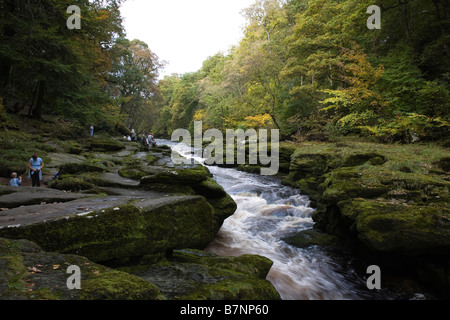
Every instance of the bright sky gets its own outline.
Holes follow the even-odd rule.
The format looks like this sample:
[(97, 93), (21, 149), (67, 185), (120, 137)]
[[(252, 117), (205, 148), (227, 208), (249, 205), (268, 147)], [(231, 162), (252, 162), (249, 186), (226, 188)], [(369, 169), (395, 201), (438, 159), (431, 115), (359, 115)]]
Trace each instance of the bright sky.
[(201, 68), (203, 61), (219, 52), (226, 52), (234, 45), (238, 45), (242, 37), (246, 20), (241, 13), (242, 9), (249, 7), (256, 0), (126, 0), (121, 9), (128, 40), (138, 39), (147, 43), (149, 47), (160, 59), (169, 62), (165, 69), (161, 73), (161, 77), (175, 73), (183, 74), (189, 72), (195, 72)]

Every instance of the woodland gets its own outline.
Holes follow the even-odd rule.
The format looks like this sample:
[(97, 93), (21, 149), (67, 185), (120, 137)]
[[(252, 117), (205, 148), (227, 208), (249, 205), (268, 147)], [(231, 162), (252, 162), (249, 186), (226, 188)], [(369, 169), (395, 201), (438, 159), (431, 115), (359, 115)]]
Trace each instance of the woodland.
[[(122, 22), (120, 7), (124, 0), (39, 0), (31, 2), (23, 0), (1, 0), (0, 5), (0, 122), (7, 127), (8, 115), (18, 114), (38, 119), (57, 119), (70, 122), (77, 129), (93, 124), (102, 131), (134, 129), (140, 132), (151, 130), (159, 137), (168, 137), (178, 128), (193, 129), (193, 121), (203, 121), (203, 128), (279, 129), (285, 140), (323, 140), (346, 135), (355, 135), (382, 143), (429, 141), (440, 140), (448, 136), (450, 125), (448, 114), (450, 95), (450, 58), (449, 37), (450, 12), (448, 0), (379, 0), (376, 4), (381, 10), (381, 28), (372, 30), (367, 27), (367, 8), (376, 3), (371, 0), (258, 0), (242, 12), (247, 21), (242, 40), (227, 52), (220, 52), (204, 61), (202, 68), (196, 72), (171, 75), (159, 80), (159, 73), (165, 66), (164, 57), (158, 57), (147, 44), (137, 39), (127, 39)], [(67, 8), (74, 4), (81, 8), (82, 28), (73, 30), (66, 28)]]

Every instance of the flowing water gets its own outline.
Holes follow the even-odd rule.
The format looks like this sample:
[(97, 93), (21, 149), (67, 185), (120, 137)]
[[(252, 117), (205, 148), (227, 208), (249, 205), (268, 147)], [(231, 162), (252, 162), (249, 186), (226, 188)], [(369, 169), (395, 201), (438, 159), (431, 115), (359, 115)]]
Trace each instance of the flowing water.
[[(268, 177), (213, 166), (209, 168), (215, 179), (233, 198), (238, 206), (236, 213), (225, 221), (223, 226), (216, 237), (205, 250), (223, 256), (238, 256), (244, 254), (257, 254), (268, 258), (274, 262), (273, 266), (267, 278), (274, 286), (284, 300), (321, 300), (392, 299), (391, 294), (383, 291), (371, 291), (367, 289), (366, 280), (367, 275), (362, 275), (356, 271), (352, 258), (335, 252), (331, 253), (315, 246), (304, 249), (297, 248), (287, 244), (282, 239), (299, 231), (313, 228), (314, 223), (311, 217), (315, 210), (309, 206), (310, 201), (307, 196), (301, 195), (299, 190), (282, 185), (278, 178)], [(187, 158), (193, 158), (201, 163), (205, 160), (198, 155), (192, 155), (192, 149), (182, 144), (178, 144), (162, 139), (159, 143), (168, 145)]]

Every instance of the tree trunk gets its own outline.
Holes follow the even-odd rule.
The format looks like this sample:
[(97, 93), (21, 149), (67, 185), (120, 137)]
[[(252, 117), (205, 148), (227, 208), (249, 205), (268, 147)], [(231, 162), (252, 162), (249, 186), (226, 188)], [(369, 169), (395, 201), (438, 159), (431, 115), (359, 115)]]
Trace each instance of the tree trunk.
[(44, 101), (44, 96), (46, 88), (46, 81), (44, 80), (40, 80), (39, 83), (38, 90), (38, 94), (35, 109), (34, 107), (32, 116), (37, 119), (40, 119), (42, 115), (42, 108)]

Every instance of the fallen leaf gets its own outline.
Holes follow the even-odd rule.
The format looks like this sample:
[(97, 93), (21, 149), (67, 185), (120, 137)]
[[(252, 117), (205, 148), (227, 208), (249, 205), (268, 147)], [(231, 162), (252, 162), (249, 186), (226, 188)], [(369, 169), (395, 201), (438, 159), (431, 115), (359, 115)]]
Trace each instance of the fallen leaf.
[(32, 272), (33, 273), (41, 273), (43, 272), (35, 267), (28, 267), (28, 271)]
[(96, 270), (92, 272), (96, 275), (99, 275), (99, 271), (97, 270)]
[(57, 265), (53, 265), (52, 267), (54, 271), (55, 270), (59, 268), (61, 266), (58, 264)]

